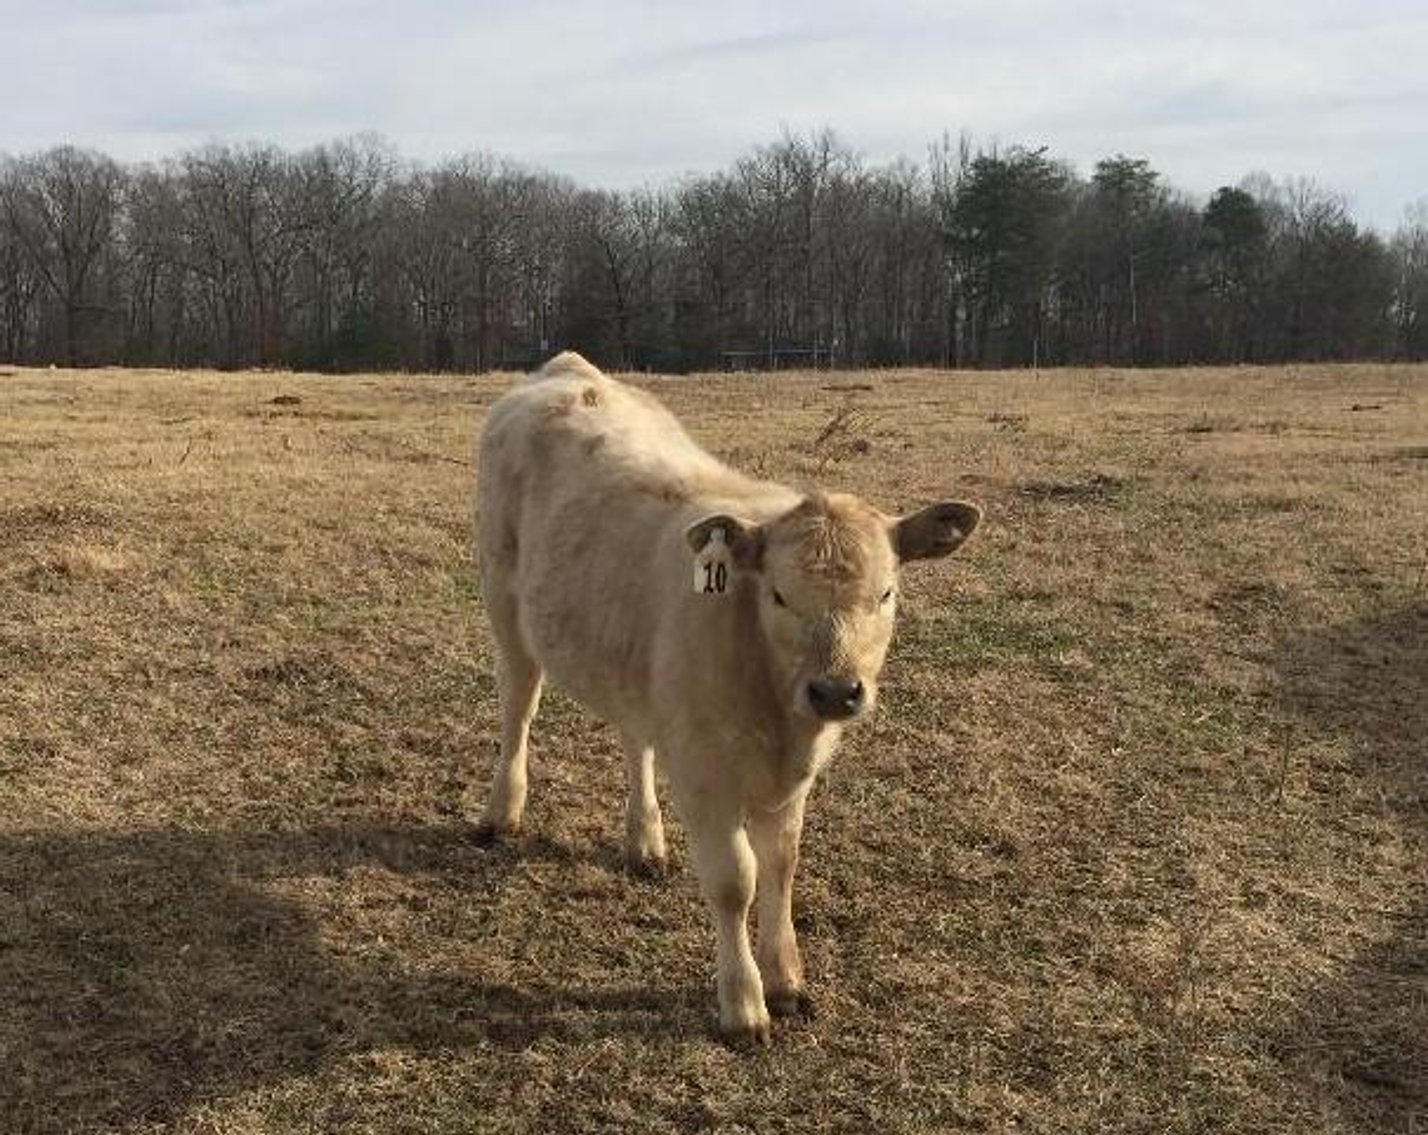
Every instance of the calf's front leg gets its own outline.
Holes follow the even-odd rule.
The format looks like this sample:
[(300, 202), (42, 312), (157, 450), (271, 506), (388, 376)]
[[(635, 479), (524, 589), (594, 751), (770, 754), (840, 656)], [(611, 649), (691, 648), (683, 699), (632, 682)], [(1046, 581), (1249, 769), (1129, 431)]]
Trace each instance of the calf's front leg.
[(762, 978), (767, 1008), (776, 1016), (811, 1015), (812, 1005), (804, 987), (801, 957), (792, 918), (792, 883), (797, 866), (806, 795), (801, 794), (782, 808), (773, 812), (751, 809), (747, 823), (749, 838), (757, 860), (757, 962)]
[(761, 978), (752, 953), (747, 916), (755, 894), (756, 861), (739, 816), (733, 809), (719, 809), (712, 814), (705, 808), (684, 808), (694, 865), (715, 923), (717, 938), (717, 978), (720, 1026), (726, 1037), (738, 1041), (767, 1044), (770, 1038), (770, 1017), (765, 1004)]

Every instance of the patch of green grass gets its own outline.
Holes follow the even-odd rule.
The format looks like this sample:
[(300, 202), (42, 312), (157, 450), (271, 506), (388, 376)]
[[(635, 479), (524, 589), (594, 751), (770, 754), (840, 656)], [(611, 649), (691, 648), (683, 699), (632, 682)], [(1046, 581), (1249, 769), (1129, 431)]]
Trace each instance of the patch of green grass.
[(961, 610), (954, 615), (939, 615), (908, 621), (899, 629), (896, 647), (897, 654), (910, 662), (946, 670), (978, 670), (991, 666), (1030, 666), (1055, 675), (1066, 670), (1066, 656), (1081, 639), (1073, 629), (1049, 615), (1035, 615), (996, 604)]

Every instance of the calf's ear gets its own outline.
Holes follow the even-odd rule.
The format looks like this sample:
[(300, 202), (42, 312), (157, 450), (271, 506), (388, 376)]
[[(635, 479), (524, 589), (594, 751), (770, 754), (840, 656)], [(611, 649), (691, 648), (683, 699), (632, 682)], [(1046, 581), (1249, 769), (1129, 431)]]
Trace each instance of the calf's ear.
[(982, 511), (977, 505), (963, 501), (943, 501), (899, 519), (894, 523), (892, 535), (894, 548), (901, 561), (940, 558), (955, 550), (969, 538), (981, 521)]
[(715, 514), (700, 519), (686, 529), (685, 538), (692, 551), (697, 554), (703, 551), (714, 535), (716, 529), (722, 529), (725, 544), (729, 547), (734, 566), (749, 571), (758, 571), (762, 564), (764, 544), (764, 532), (759, 526), (726, 514)]

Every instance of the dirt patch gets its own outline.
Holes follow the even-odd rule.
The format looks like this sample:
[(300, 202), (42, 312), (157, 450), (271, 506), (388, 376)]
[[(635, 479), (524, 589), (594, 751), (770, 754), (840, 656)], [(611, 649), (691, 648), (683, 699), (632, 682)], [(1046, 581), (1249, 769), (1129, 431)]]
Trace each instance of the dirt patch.
[(0, 537), (13, 540), (36, 539), (48, 539), (60, 534), (90, 531), (108, 528), (112, 523), (111, 515), (90, 505), (37, 502), (0, 506)]
[(1039, 480), (1024, 482), (1017, 486), (1017, 491), (1023, 496), (1035, 500), (1090, 504), (1110, 504), (1122, 499), (1131, 489), (1131, 483), (1128, 479), (1112, 474), (1097, 472), (1082, 478), (1066, 480)]

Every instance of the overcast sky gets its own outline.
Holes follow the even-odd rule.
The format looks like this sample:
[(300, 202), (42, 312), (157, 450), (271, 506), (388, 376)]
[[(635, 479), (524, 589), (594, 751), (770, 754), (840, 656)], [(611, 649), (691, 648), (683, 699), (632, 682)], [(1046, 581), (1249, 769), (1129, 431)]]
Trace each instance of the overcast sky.
[(532, 0), (360, 0), (0, 0), (0, 152), (23, 153), (65, 142), (94, 147), (124, 160), (162, 157), (204, 141), (273, 141), (293, 148), (364, 130), (382, 133), (407, 157), (434, 158), (480, 149), (570, 175), (585, 184), (624, 188), (720, 167), (780, 133), (829, 126), (870, 162), (924, 157), (930, 140), (966, 130), (977, 140), (1045, 146), (1086, 173), (1098, 158), (1118, 152), (1148, 158), (1176, 187), (1203, 195), (1252, 171), (1313, 178), (1346, 195), (1356, 216), (1385, 230), (1396, 226), (1407, 203), (1428, 196), (1428, 4), (1421, 0), (1308, 0), (1050, 3), (1046, 0), (999, 0), (995, 3), (836, 0), (679, 2)]

